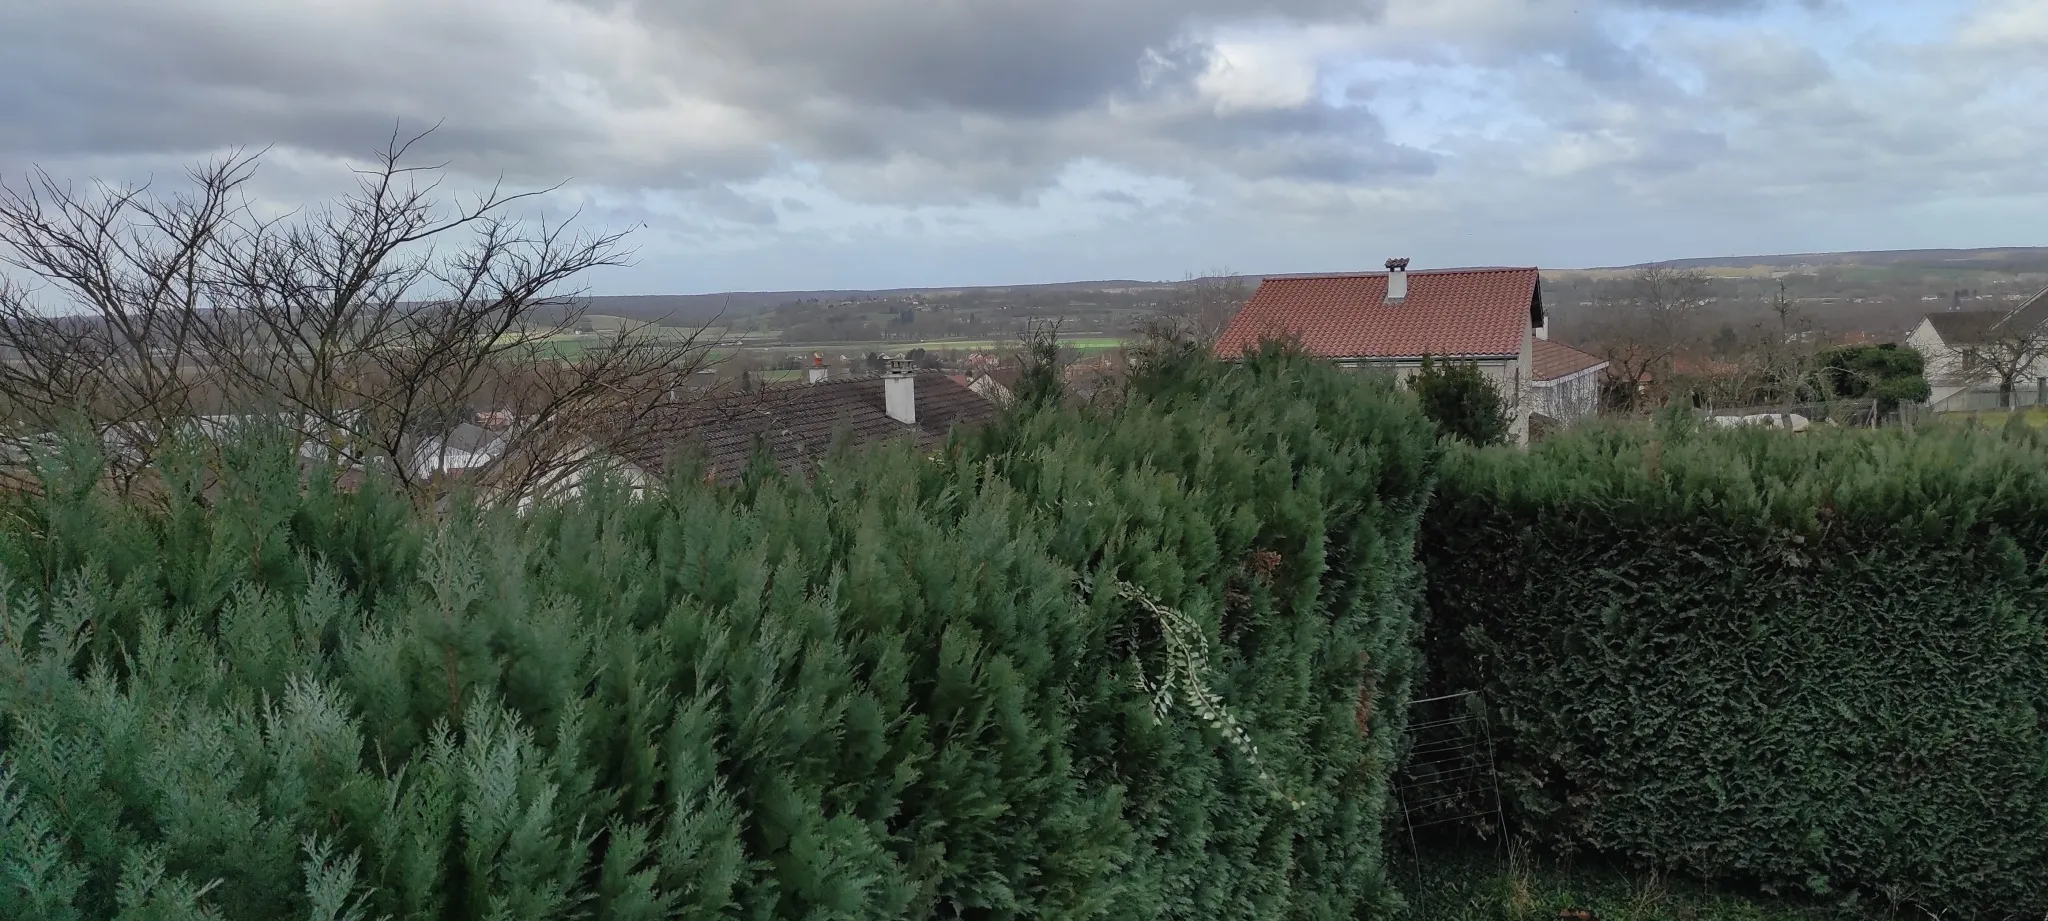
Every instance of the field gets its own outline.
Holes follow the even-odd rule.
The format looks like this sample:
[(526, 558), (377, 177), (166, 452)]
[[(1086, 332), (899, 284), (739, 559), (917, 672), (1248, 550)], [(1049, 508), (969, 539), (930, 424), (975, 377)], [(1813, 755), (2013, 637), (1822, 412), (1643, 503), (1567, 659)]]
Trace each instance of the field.
[[(969, 339), (934, 339), (936, 340), (799, 343), (790, 342), (756, 348), (749, 346), (750, 350), (774, 354), (819, 352), (855, 356), (873, 352), (885, 354), (899, 354), (917, 349), (936, 352), (1002, 351), (1016, 348), (1017, 340)], [(1119, 337), (1097, 336), (1062, 339), (1061, 346), (1079, 351), (1099, 351), (1119, 348), (1125, 341)]]
[[(788, 357), (808, 358), (812, 353), (822, 353), (834, 359), (842, 355), (857, 359), (868, 354), (899, 355), (915, 350), (944, 353), (1006, 351), (1017, 347), (1017, 340), (979, 339), (944, 339), (823, 342), (785, 342), (780, 330), (748, 330), (743, 333), (727, 327), (708, 327), (700, 330), (692, 327), (636, 325), (636, 334), (675, 341), (694, 335), (702, 342), (719, 344), (708, 356), (713, 360), (723, 360), (743, 351), (773, 360)], [(609, 338), (605, 332), (631, 323), (624, 319), (606, 316), (587, 317), (596, 331), (563, 333), (539, 339), (541, 350), (559, 360), (574, 361)], [(1062, 339), (1062, 346), (1077, 352), (1096, 352), (1117, 349), (1125, 343), (1121, 337), (1096, 335)]]

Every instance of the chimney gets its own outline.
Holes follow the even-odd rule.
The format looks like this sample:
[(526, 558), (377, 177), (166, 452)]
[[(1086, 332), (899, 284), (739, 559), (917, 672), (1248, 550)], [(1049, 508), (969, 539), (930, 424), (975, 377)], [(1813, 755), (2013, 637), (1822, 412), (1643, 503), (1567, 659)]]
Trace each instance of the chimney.
[(1548, 340), (1548, 331), (1547, 314), (1542, 323), (1535, 327), (1535, 338), (1539, 340)]
[(904, 424), (915, 424), (917, 420), (913, 366), (911, 362), (901, 359), (890, 359), (883, 378), (886, 413), (889, 417)]
[(811, 384), (823, 383), (827, 378), (828, 372), (821, 354), (814, 353), (812, 357), (812, 365), (807, 371), (807, 381)]
[(1390, 259), (1385, 263), (1388, 273), (1388, 284), (1385, 304), (1392, 306), (1401, 304), (1406, 300), (1408, 285), (1407, 273), (1410, 260), (1406, 257)]

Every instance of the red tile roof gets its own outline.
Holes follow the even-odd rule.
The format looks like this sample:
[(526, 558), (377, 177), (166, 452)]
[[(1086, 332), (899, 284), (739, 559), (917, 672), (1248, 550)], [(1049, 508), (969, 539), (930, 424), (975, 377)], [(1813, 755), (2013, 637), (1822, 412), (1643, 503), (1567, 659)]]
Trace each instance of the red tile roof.
[(1218, 340), (1218, 355), (1235, 355), (1265, 339), (1298, 337), (1309, 353), (1330, 358), (1400, 358), (1428, 354), (1465, 357), (1518, 355), (1531, 322), (1531, 305), (1538, 292), (1539, 272), (1533, 267), (1409, 271), (1407, 297), (1398, 305), (1385, 304), (1388, 273), (1370, 273), (1268, 277)]
[(1533, 345), (1532, 366), (1532, 379), (1538, 381), (1556, 380), (1608, 364), (1607, 360), (1552, 340), (1536, 340)]

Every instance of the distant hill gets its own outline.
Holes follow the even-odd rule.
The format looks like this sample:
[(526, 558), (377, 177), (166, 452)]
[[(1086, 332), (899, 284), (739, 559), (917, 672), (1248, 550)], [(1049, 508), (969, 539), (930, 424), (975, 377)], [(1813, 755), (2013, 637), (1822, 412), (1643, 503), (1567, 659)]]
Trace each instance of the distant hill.
[(985, 296), (1022, 295), (1082, 295), (1094, 293), (1130, 293), (1168, 289), (1177, 283), (1124, 280), (1104, 280), (1013, 286), (973, 286), (969, 287), (740, 292), (694, 295), (599, 296), (587, 298), (589, 313), (677, 325), (698, 325), (717, 319), (728, 320), (757, 314), (794, 303), (901, 302), (915, 298), (948, 299), (972, 294)]
[(2003, 248), (1898, 250), (1692, 258), (1598, 269), (1591, 271), (1620, 271), (1651, 266), (1678, 268), (1765, 268), (1783, 269), (1829, 266), (1879, 266), (2017, 272), (2048, 272), (2048, 247), (2007, 247)]
[[(1178, 282), (1141, 281), (1125, 279), (1027, 285), (859, 290), (760, 291), (691, 295), (605, 296), (588, 298), (589, 313), (677, 325), (701, 325), (716, 319), (731, 320), (761, 314), (784, 306), (803, 303), (840, 304), (865, 302), (896, 303), (924, 300), (1085, 297), (1092, 294), (1141, 297), (1175, 287)], [(1648, 266), (1713, 269), (1748, 269), (1762, 272), (1849, 266), (1911, 271), (1984, 272), (2025, 275), (2048, 273), (2048, 247), (2005, 247), (1973, 249), (1936, 249), (1700, 257), (1631, 265), (1582, 268), (1547, 267), (1545, 272), (1558, 275), (1610, 275)], [(1263, 276), (1247, 275), (1241, 277), (1248, 286), (1255, 286)]]

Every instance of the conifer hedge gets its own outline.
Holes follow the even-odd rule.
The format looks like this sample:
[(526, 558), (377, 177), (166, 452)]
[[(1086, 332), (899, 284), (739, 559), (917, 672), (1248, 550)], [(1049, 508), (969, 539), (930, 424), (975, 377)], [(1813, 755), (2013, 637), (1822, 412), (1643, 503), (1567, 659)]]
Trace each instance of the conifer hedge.
[(1540, 838), (1695, 873), (1884, 904), (1893, 901), (1957, 917), (2039, 916), (2048, 910), (2048, 451), (2031, 433), (1949, 429), (1868, 433), (1699, 432), (1671, 426), (1595, 429), (1548, 441), (1532, 451), (1461, 451), (1448, 458), (1420, 548), (1429, 571), (1431, 684), (1483, 690), (1502, 740), (1502, 774), (1513, 818)]
[(1385, 773), (1409, 680), (1420, 578), (1411, 550), (1435, 455), (1425, 421), (1376, 385), (1276, 354), (1235, 369), (1199, 360), (1162, 362), (1118, 410), (1041, 409), (930, 459), (898, 451), (837, 458), (808, 483), (761, 474), (737, 488), (707, 487), (685, 472), (646, 501), (609, 490), (526, 514), (453, 508), (422, 515), (374, 481), (352, 494), (301, 482), (289, 449), (257, 443), (169, 460), (159, 506), (109, 500), (88, 450), (51, 461), (39, 494), (0, 498), (0, 918), (385, 918), (1382, 918), (1391, 905), (1377, 856)]

